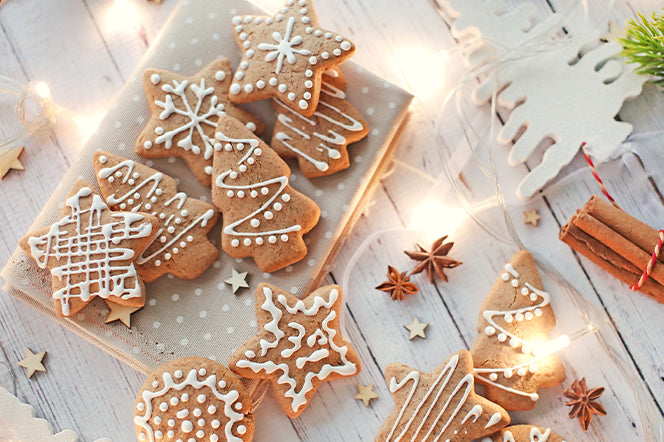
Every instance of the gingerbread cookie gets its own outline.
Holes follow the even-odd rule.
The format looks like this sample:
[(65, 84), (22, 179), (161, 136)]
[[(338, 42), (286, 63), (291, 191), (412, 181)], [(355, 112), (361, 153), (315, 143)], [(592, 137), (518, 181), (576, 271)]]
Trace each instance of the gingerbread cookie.
[(555, 317), (550, 304), (550, 295), (542, 290), (542, 282), (532, 255), (526, 251), (520, 251), (512, 258), (494, 284), (482, 305), (478, 326), (479, 334), (471, 350), (473, 356), (476, 380), (486, 386), (488, 398), (509, 410), (526, 410), (534, 408), (538, 398), (537, 389), (557, 386), (565, 379), (564, 369), (559, 358), (553, 354), (542, 354), (541, 344), (548, 342), (548, 335), (555, 325)]
[(565, 440), (554, 433), (548, 428), (539, 427), (530, 425), (515, 425), (507, 427), (496, 433), (488, 437), (482, 439), (481, 442), (565, 442)]
[(355, 375), (360, 371), (360, 361), (350, 344), (342, 338), (339, 328), (339, 316), (342, 304), (341, 288), (333, 285), (320, 288), (301, 300), (289, 293), (271, 285), (262, 283), (257, 287), (255, 301), (258, 333), (245, 342), (230, 358), (228, 366), (242, 377), (257, 379), (269, 379), (279, 402), (286, 414), (293, 418), (301, 414), (322, 382)]
[(184, 357), (169, 362), (157, 368), (147, 379), (137, 396), (134, 411), (134, 423), (138, 440), (151, 442), (164, 440), (183, 441), (236, 442), (251, 441), (254, 433), (254, 421), (251, 397), (238, 377), (228, 369), (217, 362), (200, 357)]
[(212, 201), (223, 212), (222, 249), (232, 256), (238, 258), (251, 256), (263, 272), (274, 272), (306, 257), (307, 249), (302, 237), (317, 224), (321, 209), (310, 199), (289, 186), (290, 168), (275, 152), (235, 119), (223, 115), (219, 120), (214, 155)]
[(99, 150), (94, 157), (94, 167), (102, 194), (112, 209), (150, 213), (158, 219), (159, 227), (155, 239), (136, 259), (135, 265), (140, 276), (146, 282), (151, 282), (168, 272), (182, 279), (195, 279), (214, 262), (218, 254), (218, 250), (207, 238), (207, 234), (214, 226), (218, 219), (218, 210), (213, 205), (188, 197), (184, 192), (178, 192), (176, 180), (163, 173), (131, 160)]
[(507, 412), (498, 405), (474, 393), (474, 380), (472, 372), (472, 359), (469, 351), (463, 350), (451, 356), (430, 373), (424, 373), (403, 364), (389, 364), (386, 369), (385, 377), (396, 406), (379, 430), (376, 441), (396, 441), (400, 440), (417, 441), (432, 440), (439, 441), (469, 441), (493, 433), (509, 424), (510, 418)]
[(234, 76), (230, 91), (231, 102), (242, 103), (276, 97), (297, 112), (307, 116), (312, 115), (317, 108), (323, 72), (340, 64), (349, 58), (355, 51), (354, 44), (341, 35), (323, 29), (318, 26), (312, 3), (307, 0), (289, 0), (284, 8), (272, 17), (250, 16), (235, 16), (232, 21), (236, 40), (243, 52), (243, 57)]
[(27, 234), (19, 243), (22, 249), (34, 259), (41, 268), (48, 268), (52, 275), (52, 295), (57, 315), (63, 317), (74, 315), (96, 296), (125, 306), (142, 307), (145, 301), (145, 290), (143, 282), (136, 272), (133, 261), (148, 245), (157, 233), (157, 219), (149, 214), (126, 212), (113, 212), (87, 182), (79, 179), (70, 190), (60, 215), (60, 220), (48, 227)]
[(238, 119), (249, 128), (260, 134), (264, 128), (262, 123), (251, 114), (229, 101), (228, 92), (231, 81), (230, 61), (222, 57), (191, 77), (185, 77), (170, 71), (149, 69), (144, 72), (143, 77), (145, 91), (152, 116), (135, 143), (135, 150), (138, 155), (148, 158), (179, 157), (185, 161), (196, 177), (204, 185), (210, 187), (214, 137), (217, 121), (220, 115), (227, 114)]
[(347, 87), (347, 81), (345, 77), (342, 73), (339, 68), (331, 68), (323, 72), (322, 81), (331, 85), (343, 91), (345, 91)]
[(306, 117), (297, 113), (278, 100), (273, 100), (273, 105), (278, 113), (271, 144), (272, 148), (283, 157), (296, 157), (303, 174), (308, 178), (330, 175), (349, 167), (350, 163), (346, 145), (360, 140), (368, 134), (369, 126), (358, 111), (346, 100), (344, 92), (328, 83), (323, 82), (318, 107), (312, 116)]

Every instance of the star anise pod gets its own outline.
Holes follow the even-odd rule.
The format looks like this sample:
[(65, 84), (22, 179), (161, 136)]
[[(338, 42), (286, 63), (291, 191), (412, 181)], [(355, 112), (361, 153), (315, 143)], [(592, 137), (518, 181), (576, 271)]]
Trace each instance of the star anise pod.
[(431, 283), (433, 283), (434, 277), (434, 271), (443, 281), (448, 282), (448, 279), (443, 269), (447, 269), (455, 268), (463, 263), (447, 256), (454, 243), (454, 242), (443, 243), (447, 239), (447, 235), (436, 240), (433, 244), (429, 252), (419, 244), (416, 246), (420, 249), (414, 252), (404, 251), (410, 258), (419, 262), (410, 274), (418, 274), (426, 269)]
[(604, 388), (596, 388), (589, 391), (586, 385), (585, 377), (580, 380), (576, 380), (571, 384), (571, 390), (566, 388), (562, 394), (571, 400), (564, 404), (572, 407), (569, 413), (570, 419), (578, 418), (583, 430), (587, 431), (592, 419), (592, 414), (606, 415), (605, 408), (596, 400), (602, 395)]
[(419, 289), (416, 284), (411, 282), (406, 272), (399, 273), (394, 267), (388, 265), (388, 281), (386, 281), (377, 286), (376, 289), (389, 293), (393, 300), (398, 300), (402, 301), (405, 300), (406, 295), (412, 295), (418, 293)]

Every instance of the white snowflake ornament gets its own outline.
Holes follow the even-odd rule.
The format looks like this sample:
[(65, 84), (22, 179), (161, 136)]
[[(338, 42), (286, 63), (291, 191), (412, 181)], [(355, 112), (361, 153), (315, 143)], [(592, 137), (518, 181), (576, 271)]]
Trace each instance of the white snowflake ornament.
[(457, 19), (452, 27), (455, 35), (471, 35), (483, 37), (467, 53), (467, 62), (474, 69), (500, 58), (505, 59), (505, 50), (509, 53), (508, 62), (498, 63), (482, 81), (472, 96), (479, 106), (490, 100), (495, 90), (498, 104), (512, 111), (497, 138), (503, 145), (515, 140), (509, 158), (510, 165), (517, 165), (532, 159), (533, 154), (541, 141), (550, 140), (554, 141), (545, 151), (539, 164), (533, 167), (518, 186), (517, 195), (523, 199), (531, 197), (549, 182), (575, 157), (582, 143), (586, 142), (590, 153), (600, 162), (608, 160), (632, 130), (632, 124), (614, 120), (624, 101), (640, 94), (645, 77), (637, 75), (633, 67), (624, 63), (618, 57), (623, 47), (616, 42), (602, 43), (598, 32), (590, 32), (565, 40), (552, 40), (553, 36), (561, 30), (554, 21), (561, 19), (554, 14), (537, 25), (532, 25), (533, 5), (522, 4), (510, 13), (501, 13), (503, 2), (499, 0), (447, 0), (447, 4)]
[(0, 440), (14, 441), (12, 440), (29, 441), (58, 442), (74, 442), (78, 441), (78, 437), (73, 431), (65, 430), (54, 434), (51, 426), (45, 419), (36, 418), (36, 411), (31, 405), (23, 403), (15, 396), (5, 389), (0, 386)]

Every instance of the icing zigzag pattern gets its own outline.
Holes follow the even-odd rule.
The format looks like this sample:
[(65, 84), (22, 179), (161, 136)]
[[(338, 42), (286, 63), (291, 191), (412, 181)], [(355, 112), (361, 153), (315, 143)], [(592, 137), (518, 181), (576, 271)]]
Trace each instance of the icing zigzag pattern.
[(95, 166), (97, 178), (103, 195), (110, 206), (115, 209), (150, 213), (159, 220), (159, 229), (153, 242), (136, 258), (136, 266), (139, 273), (146, 282), (150, 282), (167, 273), (171, 273), (180, 278), (191, 279), (196, 278), (213, 263), (218, 254), (217, 249), (207, 239), (206, 235), (217, 222), (218, 212), (213, 205), (188, 197), (185, 193), (177, 191), (177, 184), (174, 179), (154, 169), (119, 156), (100, 151), (95, 154)]

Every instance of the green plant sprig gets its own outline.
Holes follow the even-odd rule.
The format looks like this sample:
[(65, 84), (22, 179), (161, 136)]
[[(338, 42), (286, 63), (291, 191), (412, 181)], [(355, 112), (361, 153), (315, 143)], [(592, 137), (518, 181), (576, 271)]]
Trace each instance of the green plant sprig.
[(652, 81), (662, 87), (664, 87), (664, 15), (657, 15), (654, 11), (650, 20), (640, 12), (637, 19), (630, 19), (627, 24), (625, 37), (617, 40), (625, 47), (621, 54), (631, 62), (638, 63), (641, 67), (636, 71), (640, 74), (649, 75), (653, 77)]

